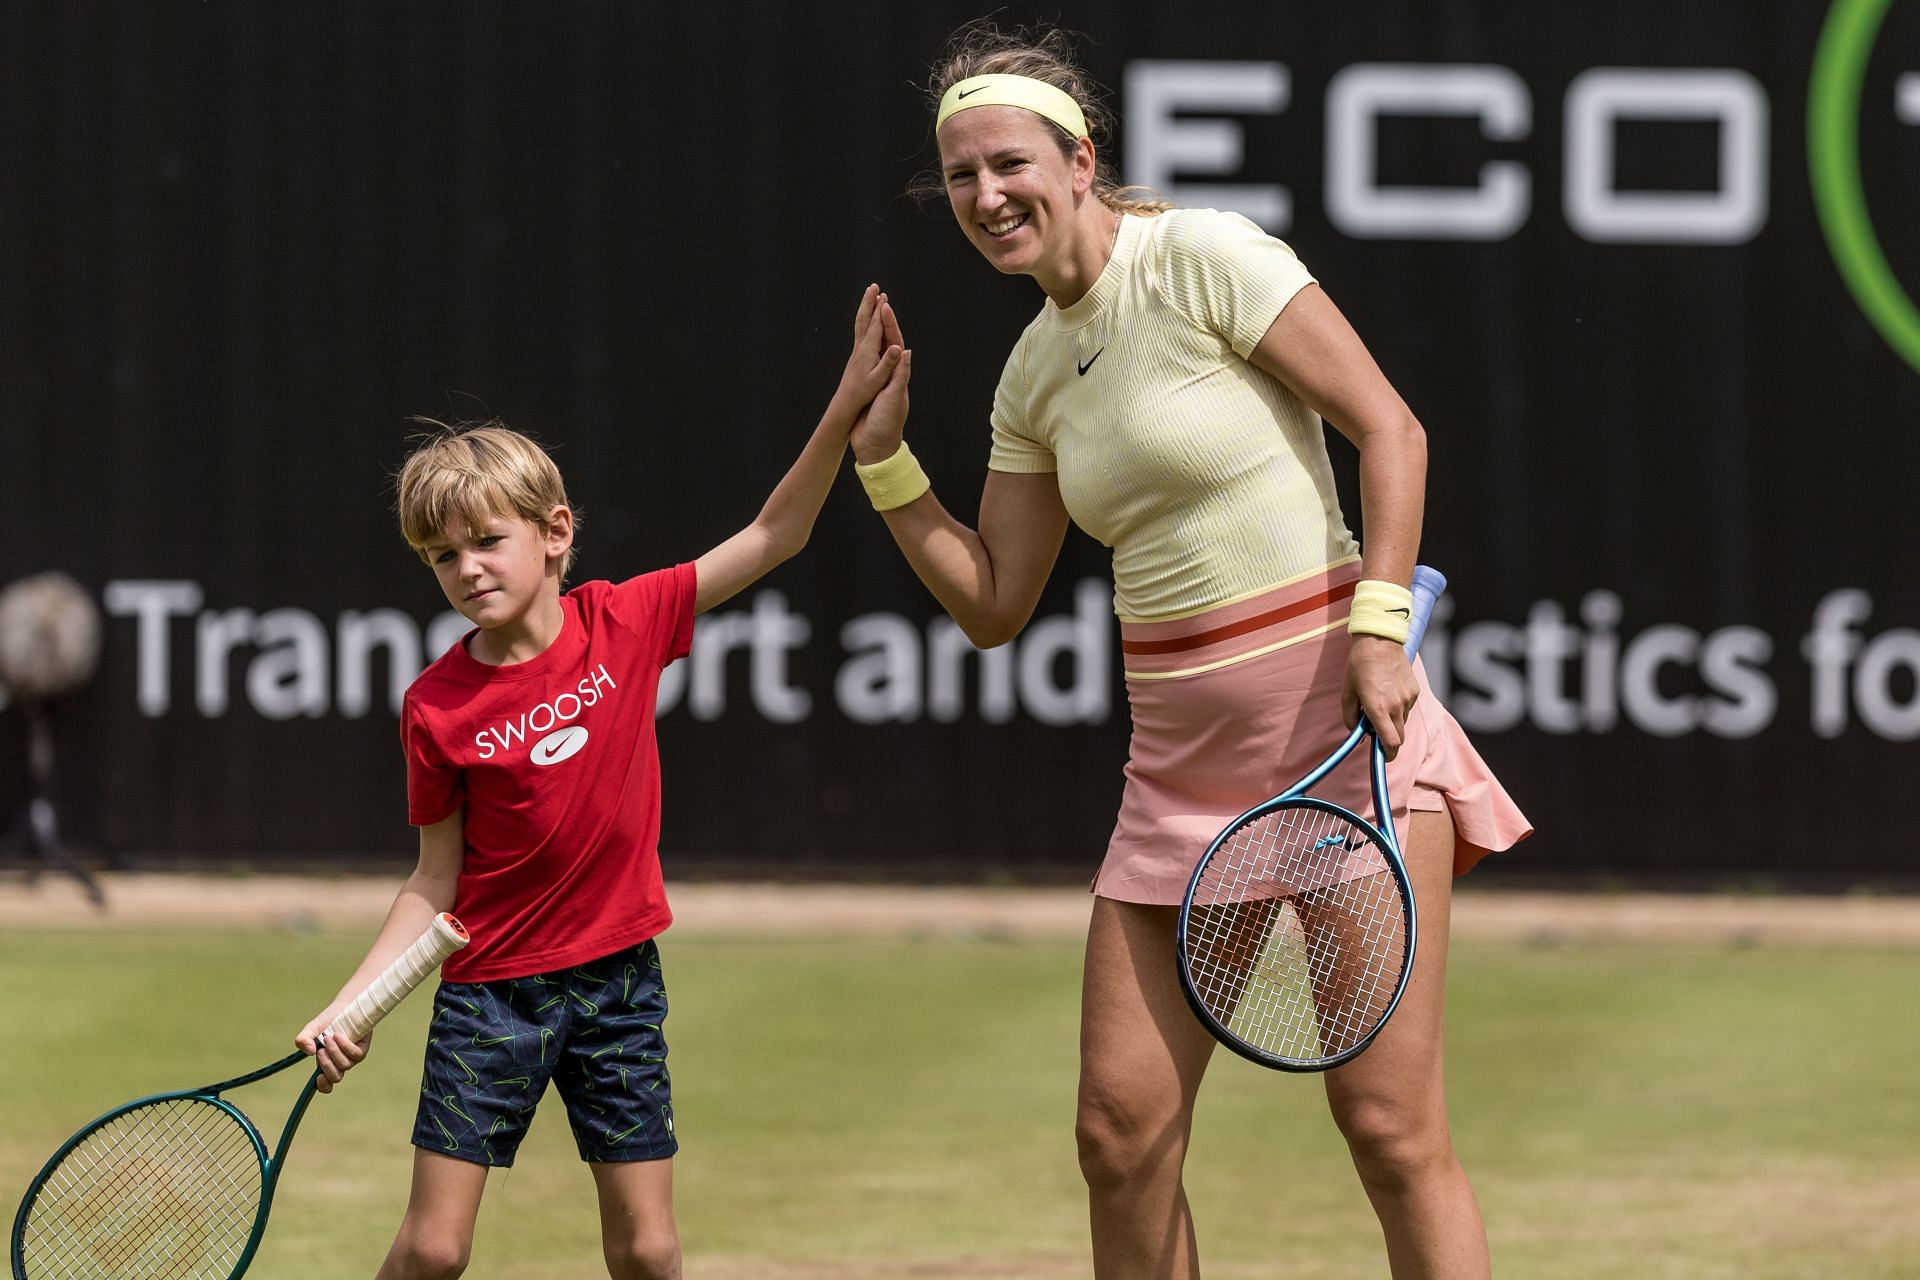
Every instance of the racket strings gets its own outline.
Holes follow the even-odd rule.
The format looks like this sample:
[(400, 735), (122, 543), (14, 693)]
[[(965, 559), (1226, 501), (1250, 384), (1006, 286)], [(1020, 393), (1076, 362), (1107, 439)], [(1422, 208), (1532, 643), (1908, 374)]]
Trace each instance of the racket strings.
[(231, 1274), (252, 1232), (263, 1192), (263, 1169), (249, 1132), (229, 1112), (202, 1101), (171, 1099), (126, 1112), (89, 1133), (60, 1160), (37, 1193), (19, 1241), (29, 1274), (36, 1280), (97, 1280), (136, 1276), (144, 1280), (222, 1280)]
[(1337, 1057), (1363, 1042), (1384, 1018), (1400, 985), (1407, 957), (1407, 915), (1399, 884), (1370, 833), (1340, 814), (1316, 807), (1286, 805), (1244, 825), (1213, 853), (1196, 884), (1186, 930), (1186, 970), (1199, 1001), (1230, 1034), (1268, 1056), (1308, 1064)]

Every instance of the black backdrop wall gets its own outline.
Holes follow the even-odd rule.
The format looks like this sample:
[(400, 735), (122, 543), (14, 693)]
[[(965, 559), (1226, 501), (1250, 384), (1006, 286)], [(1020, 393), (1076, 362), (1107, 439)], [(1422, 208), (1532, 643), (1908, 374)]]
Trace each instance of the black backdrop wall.
[[(502, 417), (552, 444), (586, 516), (578, 575), (619, 577), (696, 555), (749, 520), (826, 402), (860, 287), (877, 279), (895, 298), (916, 353), (912, 439), (949, 507), (971, 514), (985, 467), (987, 406), (1002, 358), (1041, 295), (986, 268), (939, 209), (920, 212), (898, 193), (933, 153), (917, 80), (948, 30), (977, 12), (954, 5), (16, 5), (0, 50), (0, 584), (51, 567), (75, 576), (107, 615), (101, 674), (58, 708), (61, 806), (75, 844), (148, 857), (407, 854), (395, 705), (407, 679), (451, 637), (434, 583), (393, 531), (386, 487), (416, 415)], [(1428, 427), (1433, 458), (1424, 554), (1455, 582), (1427, 657), (1437, 685), (1541, 829), (1490, 873), (1904, 878), (1920, 867), (1905, 791), (1920, 738), (1920, 625), (1912, 480), (1920, 459), (1920, 3), (1908, 0), (1703, 0), (1543, 5), (1512, 0), (1164, 5), (1135, 1), (1000, 9), (1073, 27), (1124, 118), (1123, 170), (1187, 203), (1239, 207), (1297, 246)], [(1119, 791), (1127, 728), (1102, 547), (1074, 533), (1033, 628), (984, 660), (963, 651), (845, 475), (807, 553), (713, 616), (663, 695), (669, 867), (735, 862), (939, 874), (1084, 874), (1099, 856)], [(24, 794), (22, 715), (0, 709), (0, 817)]]

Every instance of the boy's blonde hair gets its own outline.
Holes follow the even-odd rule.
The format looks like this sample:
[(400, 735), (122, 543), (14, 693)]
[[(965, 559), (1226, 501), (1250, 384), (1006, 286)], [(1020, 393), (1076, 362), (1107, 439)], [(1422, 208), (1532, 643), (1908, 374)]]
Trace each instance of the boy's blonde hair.
[[(396, 482), (398, 516), (404, 539), (425, 559), (426, 547), (440, 540), (459, 521), (475, 534), (495, 516), (526, 518), (543, 529), (554, 506), (571, 506), (558, 467), (535, 441), (495, 419), (475, 424), (445, 424), (432, 419), (413, 419), (434, 429), (405, 460)], [(562, 566), (562, 577), (570, 571), (576, 551), (570, 546)], [(580, 512), (573, 511), (576, 530)]]

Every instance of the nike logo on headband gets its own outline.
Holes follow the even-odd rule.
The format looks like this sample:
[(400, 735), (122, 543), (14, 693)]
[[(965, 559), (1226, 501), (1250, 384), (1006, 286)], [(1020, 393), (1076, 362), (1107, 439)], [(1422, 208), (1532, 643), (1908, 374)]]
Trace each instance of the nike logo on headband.
[(1097, 353), (1083, 364), (1077, 363), (1077, 368), (1079, 376), (1085, 376), (1094, 363), (1104, 352), (1104, 347)]
[(982, 91), (991, 86), (983, 85), (970, 90), (962, 91), (956, 94), (956, 101), (963, 100), (968, 96)]

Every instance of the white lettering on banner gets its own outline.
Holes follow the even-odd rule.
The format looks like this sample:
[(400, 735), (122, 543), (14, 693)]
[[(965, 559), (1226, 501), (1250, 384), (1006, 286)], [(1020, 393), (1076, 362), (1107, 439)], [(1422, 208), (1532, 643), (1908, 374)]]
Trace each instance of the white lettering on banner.
[(658, 714), (667, 714), (684, 698), (695, 720), (717, 721), (727, 710), (726, 661), (729, 654), (744, 647), (748, 653), (749, 695), (756, 712), (774, 723), (796, 723), (807, 719), (812, 709), (811, 694), (790, 684), (787, 661), (789, 653), (802, 647), (811, 637), (811, 622), (789, 610), (784, 594), (768, 589), (756, 594), (748, 611), (712, 612), (696, 620), (689, 659), (666, 668), (659, 688)]
[[(1768, 102), (1764, 88), (1748, 73), (1736, 70), (1668, 70), (1598, 67), (1576, 77), (1567, 92), (1565, 198), (1568, 223), (1586, 240), (1607, 243), (1745, 243), (1764, 226), (1768, 210), (1767, 149)], [(1616, 124), (1623, 119), (1675, 121), (1708, 120), (1718, 123), (1718, 186), (1711, 192), (1619, 191), (1615, 184)]]
[(206, 718), (219, 718), (226, 713), (229, 699), (228, 678), (231, 650), (249, 639), (254, 621), (253, 610), (237, 609), (219, 613), (209, 611), (201, 614), (196, 622), (196, 706)]
[[(1580, 610), (1584, 628), (1570, 624), (1558, 602), (1540, 600), (1531, 608), (1524, 628), (1497, 621), (1476, 622), (1449, 633), (1450, 602), (1443, 601), (1421, 650), (1431, 684), (1465, 727), (1486, 731), (1507, 731), (1526, 723), (1552, 734), (1605, 733), (1614, 729), (1622, 713), (1631, 725), (1654, 736), (1681, 736), (1703, 730), (1723, 738), (1748, 738), (1767, 728), (1777, 712), (1777, 690), (1764, 668), (1773, 655), (1773, 639), (1755, 628), (1735, 625), (1705, 633), (1677, 624), (1655, 624), (1622, 643), (1617, 628), (1623, 612), (1618, 595), (1597, 590), (1586, 597)], [(1577, 664), (1579, 698), (1568, 695), (1568, 664)], [(1699, 685), (1706, 693), (1667, 692), (1672, 684)]]
[(1285, 187), (1277, 184), (1202, 185), (1178, 180), (1180, 174), (1230, 175), (1243, 165), (1245, 136), (1241, 126), (1224, 120), (1181, 118), (1180, 112), (1213, 111), (1247, 115), (1272, 115), (1286, 109), (1290, 91), (1289, 72), (1279, 63), (1139, 60), (1126, 67), (1123, 114), (1126, 122), (1123, 163), (1129, 181), (1154, 188), (1175, 203), (1189, 207), (1234, 209), (1270, 230), (1287, 228), (1292, 220), (1291, 196)]
[[(1035, 718), (1048, 725), (1105, 722), (1109, 713), (1110, 655), (1112, 635), (1117, 626), (1112, 614), (1113, 590), (1104, 583), (1083, 581), (1075, 591), (1075, 613), (1068, 617), (1055, 616), (1034, 621), (1023, 632), (1019, 649), (1019, 689), (1023, 706)], [(1071, 672), (1070, 681), (1063, 685), (1054, 679), (1063, 660)]]
[(1421, 237), (1474, 240), (1503, 240), (1524, 225), (1531, 207), (1531, 178), (1523, 166), (1514, 161), (1489, 161), (1481, 167), (1477, 186), (1456, 189), (1381, 185), (1376, 171), (1378, 120), (1384, 116), (1463, 116), (1477, 119), (1484, 137), (1500, 142), (1525, 138), (1533, 125), (1528, 87), (1514, 71), (1500, 66), (1356, 64), (1336, 73), (1327, 90), (1327, 213), (1337, 229), (1354, 238)]
[(1617, 668), (1619, 661), (1619, 639), (1617, 633), (1624, 611), (1619, 597), (1610, 592), (1594, 591), (1582, 601), (1581, 616), (1588, 628), (1582, 702), (1585, 724), (1595, 733), (1608, 733), (1617, 726), (1619, 712), (1617, 688), (1609, 673)]
[[(1498, 733), (1529, 726), (1556, 735), (1605, 735), (1625, 726), (1655, 736), (1753, 737), (1774, 725), (1779, 709), (1774, 636), (1746, 624), (1705, 630), (1667, 621), (1625, 628), (1622, 600), (1609, 590), (1587, 592), (1573, 615), (1557, 600), (1535, 601), (1520, 624), (1489, 619), (1452, 627), (1452, 598), (1441, 600), (1421, 654), (1436, 693), (1469, 729)], [(193, 673), (192, 709), (208, 719), (232, 714), (236, 700), (262, 718), (362, 717), (370, 711), (374, 654), (385, 655), (390, 710), (395, 714), (425, 652), (437, 652), (469, 626), (452, 612), (430, 623), (423, 647), (418, 623), (396, 610), (344, 611), (333, 627), (302, 609), (204, 608), (205, 590), (190, 580), (110, 581), (103, 592), (108, 616), (133, 620), (135, 706), (148, 718), (169, 714), (174, 666)], [(1108, 582), (1088, 577), (1074, 586), (1071, 612), (1035, 618), (1015, 640), (989, 651), (976, 650), (944, 614), (924, 623), (894, 612), (870, 612), (841, 623), (830, 697), (837, 712), (859, 725), (1031, 721), (1050, 726), (1107, 723), (1126, 711), (1113, 705), (1117, 637)], [(1920, 740), (1920, 629), (1894, 628), (1868, 633), (1873, 599), (1858, 588), (1837, 588), (1820, 597), (1798, 649), (1806, 664), (1812, 732), (1821, 738), (1839, 738), (1855, 724), (1884, 741)], [(703, 722), (738, 713), (728, 702), (728, 655), (746, 650), (746, 713), (776, 724), (803, 723), (815, 714), (815, 694), (793, 682), (789, 659), (813, 636), (813, 623), (777, 591), (762, 591), (745, 608), (699, 618), (691, 658), (666, 669), (656, 705), (663, 716), (681, 706)], [(613, 679), (602, 667), (572, 689), (480, 733), (474, 746), (486, 759), (565, 727), (613, 690)], [(193, 643), (175, 664), (173, 622), (187, 622)], [(245, 663), (238, 700), (231, 689), (236, 663)]]
[(1015, 646), (1006, 644), (985, 651), (975, 648), (952, 618), (939, 616), (929, 625), (927, 639), (928, 672), (927, 717), (938, 723), (953, 723), (962, 719), (966, 711), (966, 660), (971, 656), (977, 659), (979, 678), (979, 715), (988, 723), (1002, 724), (1013, 720), (1018, 711), (1013, 664)]
[[(199, 583), (180, 580), (113, 580), (103, 590), (104, 611), (111, 617), (135, 618), (136, 706), (149, 719), (167, 715), (173, 705), (171, 623), (175, 619), (193, 619), (194, 706), (205, 718), (222, 718), (230, 709), (230, 668), (235, 653), (246, 647), (260, 650), (248, 664), (245, 685), (249, 707), (268, 719), (324, 716), (336, 708), (330, 701), (327, 630), (317, 615), (300, 609), (201, 611), (205, 593)], [(350, 610), (340, 614), (334, 650), (337, 655), (337, 710), (350, 719), (367, 714), (374, 650), (384, 648), (388, 656), (388, 709), (397, 715), (404, 691), (422, 668), (419, 628), (411, 617), (396, 610), (380, 609), (365, 613)], [(428, 629), (428, 650), (437, 657), (472, 625), (451, 609), (435, 619)]]
[(911, 723), (925, 717), (949, 724), (961, 716), (966, 658), (978, 657), (981, 718), (991, 723), (1007, 723), (1021, 710), (1045, 725), (1102, 724), (1110, 717), (1113, 632), (1112, 591), (1106, 583), (1089, 578), (1076, 586), (1074, 614), (1036, 619), (1015, 640), (991, 650), (976, 650), (950, 619), (941, 616), (921, 632), (909, 619), (890, 613), (865, 614), (842, 627), (841, 644), (850, 656), (836, 677), (836, 696), (843, 712), (858, 723)]
[[(436, 660), (447, 652), (473, 628), (471, 622), (455, 610), (448, 609), (436, 617), (428, 626), (424, 651), (427, 662)], [(391, 704), (397, 709), (401, 705), (397, 695)]]
[(917, 718), (922, 696), (921, 652), (918, 633), (910, 620), (896, 614), (869, 614), (850, 620), (840, 631), (841, 644), (852, 657), (842, 666), (836, 679), (836, 694), (840, 707), (855, 722), (867, 724), (910, 721)]
[(1745, 738), (1757, 735), (1772, 723), (1779, 707), (1777, 689), (1764, 669), (1776, 649), (1772, 637), (1756, 628), (1744, 625), (1727, 627), (1711, 633), (1700, 654), (1701, 681), (1719, 696), (1702, 704), (1701, 722), (1708, 731), (1722, 738)]
[(260, 615), (252, 636), (260, 652), (247, 668), (247, 688), (252, 705), (270, 719), (287, 719), (297, 716), (320, 717), (328, 712), (327, 636), (318, 619), (304, 610), (282, 608)]
[(422, 667), (420, 631), (411, 617), (397, 610), (384, 608), (367, 612), (347, 611), (340, 615), (336, 660), (336, 694), (340, 712), (348, 718), (362, 718), (370, 710), (372, 653), (377, 646), (387, 651), (388, 705), (399, 706), (407, 686)]
[[(1822, 738), (1838, 738), (1848, 726), (1850, 705), (1877, 736), (1897, 741), (1920, 739), (1920, 632), (1906, 629), (1891, 630), (1867, 642), (1856, 630), (1872, 613), (1870, 595), (1854, 588), (1830, 591), (1816, 606), (1811, 630), (1802, 642), (1802, 652), (1812, 669), (1812, 728)], [(1894, 693), (1893, 676), (1905, 672), (1906, 699), (1903, 703)], [(1852, 665), (1852, 681), (1846, 678)]]
[[(1566, 89), (1562, 196), (1566, 221), (1585, 239), (1597, 243), (1734, 244), (1749, 241), (1763, 228), (1769, 213), (1769, 100), (1762, 84), (1740, 69), (1603, 67), (1581, 72)], [(1532, 205), (1531, 173), (1520, 160), (1488, 159), (1470, 186), (1430, 187), (1382, 183), (1378, 171), (1378, 122), (1384, 118), (1473, 118), (1490, 143), (1515, 143), (1532, 136), (1533, 94), (1517, 71), (1499, 65), (1357, 63), (1336, 71), (1328, 82), (1323, 153), (1327, 215), (1339, 232), (1357, 238), (1495, 241), (1511, 237), (1526, 224)], [(1127, 131), (1123, 161), (1126, 181), (1157, 187), (1178, 203), (1238, 211), (1278, 236), (1290, 230), (1293, 210), (1287, 187), (1250, 181), (1200, 186), (1174, 181), (1179, 174), (1231, 175), (1245, 162), (1244, 133), (1239, 124), (1178, 114), (1202, 110), (1274, 116), (1291, 105), (1290, 69), (1277, 62), (1139, 60), (1122, 71)], [(1616, 182), (1617, 124), (1621, 120), (1711, 122), (1718, 126), (1718, 170), (1712, 191), (1620, 190)], [(1896, 108), (1908, 123), (1920, 122), (1920, 79), (1910, 73), (1897, 84)]]
[(165, 715), (170, 706), (169, 687), (170, 656), (169, 619), (189, 616), (203, 604), (204, 594), (197, 583), (174, 580), (152, 581), (114, 581), (107, 584), (103, 594), (104, 611), (110, 616), (137, 618), (136, 647), (137, 657), (136, 702), (142, 714), (153, 719)]

